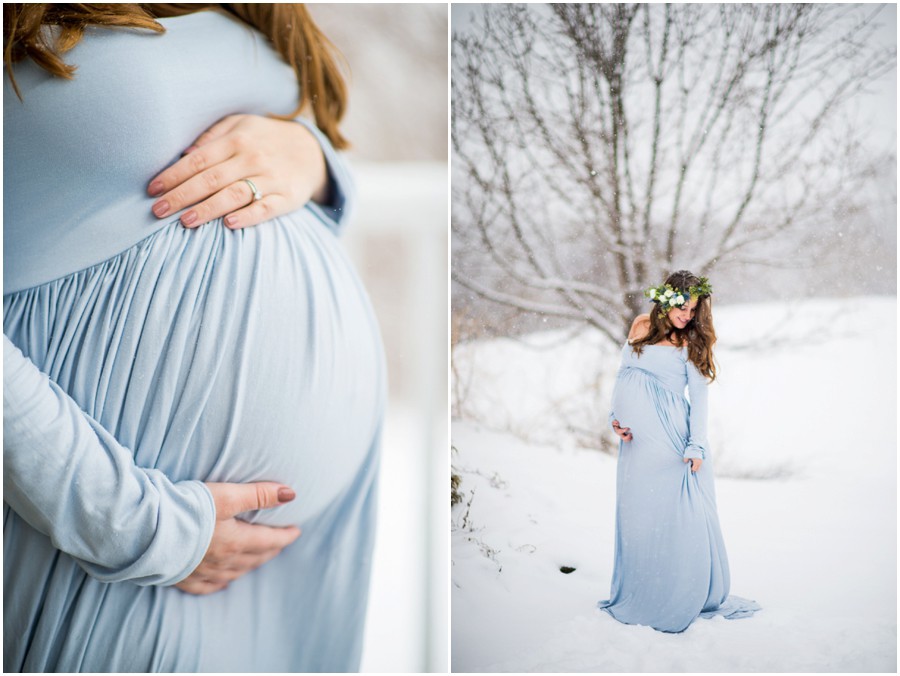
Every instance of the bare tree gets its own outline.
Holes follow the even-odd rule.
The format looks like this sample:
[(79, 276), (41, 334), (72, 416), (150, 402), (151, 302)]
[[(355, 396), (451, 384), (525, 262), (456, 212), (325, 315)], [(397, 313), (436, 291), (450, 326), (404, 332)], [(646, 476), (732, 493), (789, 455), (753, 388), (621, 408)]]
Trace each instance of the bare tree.
[(470, 294), (526, 312), (587, 322), (618, 342), (643, 303), (642, 286), (673, 265), (707, 275), (722, 264), (807, 265), (817, 256), (815, 229), (851, 204), (866, 171), (857, 161), (860, 146), (846, 115), (857, 93), (895, 67), (896, 48), (876, 48), (871, 39), (881, 7), (828, 5), (648, 5), (600, 3), (550, 5), (491, 5), (482, 12), (476, 31), (452, 36), (453, 280)]

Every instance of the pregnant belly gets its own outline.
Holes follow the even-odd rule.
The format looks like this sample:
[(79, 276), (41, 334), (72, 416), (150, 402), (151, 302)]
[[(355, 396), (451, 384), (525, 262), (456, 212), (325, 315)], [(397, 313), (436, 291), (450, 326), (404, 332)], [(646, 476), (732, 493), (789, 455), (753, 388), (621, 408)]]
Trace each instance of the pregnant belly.
[(374, 441), (383, 409), (384, 373), (382, 351), (377, 329), (364, 289), (332, 234), (305, 211), (249, 229), (230, 232), (217, 221), (192, 231), (168, 227), (118, 256), (79, 273), (4, 298), (5, 333), (135, 455), (136, 465), (161, 469), (171, 478), (237, 482), (272, 480), (292, 485), (299, 497), (291, 504), (251, 516), (252, 520), (274, 524), (303, 523), (326, 507), (349, 484)]
[(620, 425), (631, 429), (633, 440), (631, 447), (656, 449), (669, 460), (672, 454), (680, 455), (684, 448), (688, 432), (687, 426), (688, 408), (684, 397), (663, 387), (655, 377), (640, 369), (628, 368), (619, 373), (613, 397), (612, 406)]

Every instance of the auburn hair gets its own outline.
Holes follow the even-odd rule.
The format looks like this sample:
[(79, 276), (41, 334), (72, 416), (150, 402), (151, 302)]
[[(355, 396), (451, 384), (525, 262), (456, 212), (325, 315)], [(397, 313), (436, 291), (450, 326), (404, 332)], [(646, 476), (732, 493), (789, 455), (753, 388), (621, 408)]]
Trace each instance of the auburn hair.
[[(22, 99), (13, 74), (12, 64), (29, 57), (39, 66), (54, 76), (72, 80), (77, 66), (63, 62), (62, 55), (80, 41), (87, 26), (125, 27), (145, 29), (162, 34), (166, 30), (156, 19), (162, 17), (174, 17), (209, 9), (225, 11), (260, 31), (295, 72), (300, 92), (298, 109), (288, 115), (269, 114), (272, 118), (288, 120), (310, 109), (317, 125), (336, 148), (346, 148), (348, 144), (337, 128), (345, 112), (347, 95), (345, 81), (340, 69), (343, 61), (338, 51), (314, 23), (306, 7), (302, 4), (270, 3), (222, 4), (198, 3), (148, 4), (114, 3), (102, 4), (41, 4), (3, 3), (4, 65), (17, 96)], [(56, 26), (58, 31), (45, 31), (44, 26)]]
[[(672, 324), (668, 317), (668, 311), (662, 310), (659, 303), (655, 303), (650, 313), (650, 330), (647, 335), (631, 343), (634, 351), (640, 356), (645, 345), (655, 344), (665, 339), (680, 347), (687, 345), (689, 359), (711, 383), (715, 379), (717, 371), (714, 361), (713, 349), (716, 339), (711, 310), (711, 297), (707, 295), (699, 296), (694, 315), (683, 329), (679, 329)], [(683, 270), (670, 274), (664, 282), (677, 289), (687, 292), (690, 287), (700, 284), (700, 279), (689, 271)]]

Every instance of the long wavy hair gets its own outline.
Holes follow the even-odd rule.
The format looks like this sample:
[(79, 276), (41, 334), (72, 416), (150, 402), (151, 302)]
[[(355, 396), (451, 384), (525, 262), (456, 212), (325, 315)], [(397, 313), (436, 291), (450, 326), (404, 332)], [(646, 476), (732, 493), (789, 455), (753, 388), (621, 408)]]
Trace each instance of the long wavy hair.
[[(29, 57), (39, 66), (54, 76), (72, 80), (77, 66), (63, 62), (62, 55), (80, 41), (87, 26), (124, 27), (146, 29), (160, 34), (166, 31), (156, 18), (178, 16), (209, 9), (227, 12), (260, 31), (295, 72), (300, 92), (298, 109), (287, 115), (270, 114), (272, 118), (288, 120), (310, 110), (318, 126), (336, 148), (345, 148), (348, 144), (337, 128), (345, 112), (347, 95), (341, 68), (343, 61), (337, 50), (317, 27), (303, 4), (269, 3), (222, 4), (197, 3), (151, 4), (112, 3), (106, 4), (41, 4), (3, 3), (4, 65), (17, 96), (22, 99), (13, 74), (12, 64)], [(43, 30), (47, 26), (58, 26), (58, 31)]]
[[(717, 370), (714, 362), (713, 347), (716, 341), (716, 336), (713, 324), (711, 306), (711, 296), (699, 296), (693, 317), (683, 329), (676, 328), (669, 319), (667, 311), (661, 310), (659, 303), (654, 303), (650, 315), (650, 330), (648, 334), (632, 343), (633, 350), (640, 355), (645, 345), (652, 345), (665, 339), (677, 346), (687, 345), (689, 359), (710, 382), (715, 380)], [(687, 291), (690, 287), (700, 284), (700, 279), (690, 271), (682, 270), (670, 274), (664, 282), (677, 289)]]

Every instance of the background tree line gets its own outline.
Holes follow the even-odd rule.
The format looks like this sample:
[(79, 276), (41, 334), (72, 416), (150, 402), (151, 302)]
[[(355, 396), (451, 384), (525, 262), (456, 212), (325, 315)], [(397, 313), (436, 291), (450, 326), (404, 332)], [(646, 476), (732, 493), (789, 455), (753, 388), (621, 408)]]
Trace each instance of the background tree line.
[(712, 278), (716, 289), (741, 300), (779, 295), (837, 295), (896, 291), (896, 133), (874, 146), (859, 106), (896, 68), (896, 41), (883, 41), (885, 7), (872, 5), (656, 5), (652, 4), (482, 5), (468, 30), (453, 30), (451, 83), (453, 304), (457, 327), (466, 315), (481, 328), (512, 332), (546, 321), (589, 325), (620, 342), (634, 315), (647, 309), (641, 290), (672, 269), (687, 268)]

